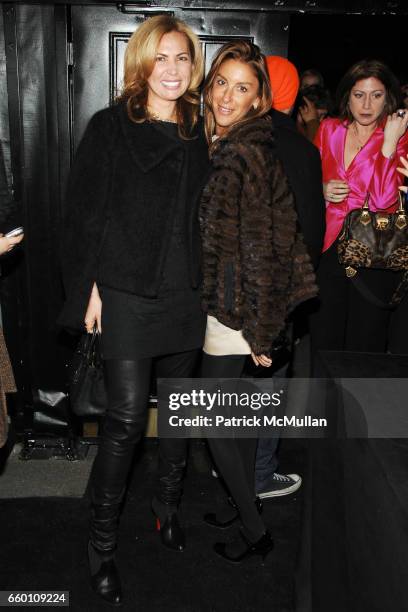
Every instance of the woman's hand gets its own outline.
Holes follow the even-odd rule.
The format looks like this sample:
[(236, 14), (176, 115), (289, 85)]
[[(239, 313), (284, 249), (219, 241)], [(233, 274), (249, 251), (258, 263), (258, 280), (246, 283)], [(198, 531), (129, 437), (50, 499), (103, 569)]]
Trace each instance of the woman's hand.
[(96, 283), (94, 283), (92, 290), (85, 317), (85, 325), (87, 333), (92, 333), (95, 324), (96, 324), (98, 332), (101, 333), (101, 321), (102, 303)]
[[(407, 128), (408, 122), (408, 111), (398, 111), (387, 117), (387, 121), (384, 130), (384, 142), (381, 150), (384, 157), (390, 157), (395, 153), (399, 139), (403, 136)], [(404, 112), (404, 116), (401, 116), (397, 113), (401, 113)]]
[[(404, 175), (406, 177), (408, 177), (408, 162), (406, 158), (400, 157), (400, 160), (403, 165), (403, 167), (397, 167), (397, 171)], [(406, 193), (408, 192), (408, 187), (403, 185), (402, 185), (398, 188), (402, 191)]]
[(264, 367), (270, 367), (272, 363), (272, 359), (269, 357), (263, 354), (259, 355), (255, 355), (252, 351), (251, 356), (256, 366), (260, 365)]
[(331, 180), (326, 183), (323, 183), (323, 191), (325, 200), (336, 204), (341, 203), (349, 194), (350, 190), (347, 182), (340, 180)]
[(0, 255), (5, 254), (3, 253), (9, 252), (19, 243), (23, 240), (24, 236), (24, 234), (19, 235), (19, 236), (7, 238), (2, 234), (0, 234)]

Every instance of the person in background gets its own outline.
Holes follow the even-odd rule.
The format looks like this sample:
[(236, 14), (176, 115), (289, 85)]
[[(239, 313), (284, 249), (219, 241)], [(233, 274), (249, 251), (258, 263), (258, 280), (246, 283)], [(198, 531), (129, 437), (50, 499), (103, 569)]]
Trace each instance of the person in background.
[[(408, 291), (405, 296), (397, 307), (392, 313), (391, 317), (388, 348), (388, 352), (394, 354), (399, 354), (408, 355), (408, 328), (407, 324), (408, 316)], [(401, 175), (404, 181), (404, 185), (400, 185), (399, 188), (402, 193), (404, 206), (408, 214), (408, 158), (401, 156), (398, 162), (397, 170)]]
[[(398, 205), (398, 188), (404, 179), (397, 171), (401, 156), (406, 156), (408, 149), (408, 113), (397, 113), (400, 91), (398, 80), (386, 65), (376, 60), (364, 60), (357, 63), (348, 70), (339, 84), (337, 93), (339, 117), (326, 119), (321, 123), (315, 142), (321, 154), (323, 173), (323, 188), (326, 204), (326, 233), (318, 273), (320, 307), (311, 318), (311, 336), (315, 376), (319, 373), (318, 351), (328, 350), (339, 351), (386, 352), (388, 343), (390, 311), (383, 309), (365, 297), (346, 275), (344, 267), (340, 265), (337, 252), (338, 238), (347, 214), (354, 209), (361, 208), (368, 194), (370, 211), (394, 212)], [(388, 270), (359, 269), (358, 275), (370, 291), (385, 303), (389, 302), (400, 280), (400, 274)]]
[(322, 187), (319, 183), (321, 179), (321, 160), (315, 146), (298, 133), (293, 116), (294, 105), (298, 95), (299, 81), (296, 67), (285, 58), (277, 56), (265, 56), (266, 63), (272, 91), (272, 107), (270, 113), (275, 130), (275, 143), (277, 155), (282, 162), (295, 196), (295, 204), (301, 230), (312, 262), (315, 268), (320, 258), (325, 228), (325, 210)]
[(1, 233), (0, 234), (0, 256), (6, 253), (10, 253), (23, 239), (24, 237), (23, 233), (15, 237), (8, 237)]
[[(398, 163), (402, 164), (398, 167), (397, 166), (397, 171), (407, 179), (408, 179), (408, 159), (402, 156), (401, 156)], [(406, 196), (408, 193), (408, 189), (407, 185), (399, 185), (399, 190), (403, 192)]]
[[(277, 56), (268, 56), (265, 58), (272, 89), (272, 109), (270, 113), (274, 128), (276, 156), (281, 161), (295, 199), (295, 206), (304, 240), (314, 266), (318, 263), (322, 247), (325, 227), (325, 208), (322, 185), (321, 163), (319, 153), (314, 145), (297, 132), (295, 123), (290, 117), (299, 88), (299, 80), (296, 67), (285, 58)], [(271, 498), (290, 494), (298, 490), (302, 482), (301, 476), (297, 474), (278, 474), (278, 456), (279, 436), (271, 438), (259, 438), (256, 459), (255, 486), (257, 495), (262, 499)], [(302, 335), (307, 327), (307, 317), (300, 306), (293, 314), (291, 318), (294, 339)], [(285, 376), (290, 363), (285, 364), (273, 374), (278, 377)]]
[(302, 90), (307, 87), (314, 85), (317, 85), (324, 88), (324, 79), (322, 74), (318, 70), (311, 68), (303, 71), (300, 76), (300, 89)]
[[(298, 72), (295, 65), (286, 58), (279, 56), (266, 56), (265, 59), (270, 80), (272, 93), (272, 118), (276, 119), (276, 112), (291, 117), (300, 84)], [(285, 126), (289, 126), (292, 122), (288, 120)], [(284, 116), (280, 118), (284, 122)]]
[[(275, 154), (273, 125), (268, 114), (271, 107), (270, 83), (264, 59), (257, 46), (246, 41), (236, 40), (221, 47), (215, 56), (204, 85), (205, 126), (212, 164), (210, 176), (202, 196), (200, 214), (203, 249), (203, 307), (208, 316), (202, 367), (202, 378), (240, 378), (248, 355), (252, 356), (254, 363), (266, 367), (271, 365), (270, 350), (283, 329), (295, 295), (300, 303), (316, 294), (313, 271), (301, 236), (298, 232), (294, 200), (281, 164)], [(273, 548), (273, 541), (260, 514), (254, 491), (256, 439), (228, 438), (221, 439), (211, 438), (209, 444), (215, 462), (231, 496), (232, 504), (225, 503), (222, 513), (208, 513), (204, 518), (212, 527), (225, 528), (240, 518), (243, 528), (232, 542), (215, 544), (215, 552), (228, 561), (237, 563), (255, 554), (265, 557)]]
[(327, 89), (318, 85), (310, 85), (301, 90), (295, 103), (296, 123), (298, 131), (306, 137), (309, 141), (313, 142), (320, 124), (323, 119), (331, 115), (333, 111), (333, 104), (330, 93)]
[(404, 82), (403, 86), (402, 84), (401, 87), (402, 97), (403, 107), (406, 109), (408, 109), (408, 82)]
[[(13, 237), (7, 237), (4, 234), (20, 225), (20, 220), (16, 205), (10, 195), (8, 187), (4, 163), (2, 148), (0, 146), (0, 256), (11, 253), (23, 239), (23, 234)], [(6, 444), (8, 433), (8, 420), (6, 394), (15, 392), (16, 388), (11, 365), (5, 341), (0, 316), (0, 449)]]

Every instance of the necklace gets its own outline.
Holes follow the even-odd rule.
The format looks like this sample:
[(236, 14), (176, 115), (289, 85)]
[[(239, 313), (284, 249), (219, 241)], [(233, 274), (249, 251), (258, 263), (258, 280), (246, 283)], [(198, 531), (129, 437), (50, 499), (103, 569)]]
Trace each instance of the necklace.
[(177, 119), (174, 115), (176, 114), (174, 112), (172, 116), (173, 117), (165, 118), (161, 117), (160, 115), (148, 109), (148, 113), (149, 119), (164, 122), (175, 124), (177, 124)]
[(355, 123), (353, 123), (353, 128), (356, 140), (357, 140), (357, 147), (358, 153), (363, 148), (370, 138), (373, 132), (371, 132), (367, 139), (363, 143), (359, 138), (357, 128)]

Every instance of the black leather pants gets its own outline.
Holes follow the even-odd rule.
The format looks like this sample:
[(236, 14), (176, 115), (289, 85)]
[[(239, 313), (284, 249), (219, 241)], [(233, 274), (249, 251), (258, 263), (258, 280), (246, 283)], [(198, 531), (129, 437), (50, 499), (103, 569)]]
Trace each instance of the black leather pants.
[[(120, 507), (125, 493), (127, 480), (136, 445), (143, 435), (146, 423), (152, 363), (152, 358), (138, 360), (106, 360), (105, 365), (109, 407), (102, 425), (101, 439), (91, 476), (91, 495), (92, 505), (90, 539), (94, 546), (101, 551), (115, 550)], [(181, 499), (183, 478), (186, 464), (187, 446), (187, 439), (160, 439), (159, 444), (159, 473), (157, 498), (164, 503), (177, 505)], [(194, 350), (156, 358), (157, 362), (157, 373), (159, 377), (191, 377), (199, 351)]]

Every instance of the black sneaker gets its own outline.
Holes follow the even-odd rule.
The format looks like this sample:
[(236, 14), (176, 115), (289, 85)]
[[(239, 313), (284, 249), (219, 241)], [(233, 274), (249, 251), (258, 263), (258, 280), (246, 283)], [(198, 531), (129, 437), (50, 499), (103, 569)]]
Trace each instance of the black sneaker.
[(287, 495), (297, 491), (300, 487), (303, 479), (297, 474), (291, 474), (285, 475), (274, 473), (271, 477), (262, 483), (256, 490), (256, 494), (262, 499)]

